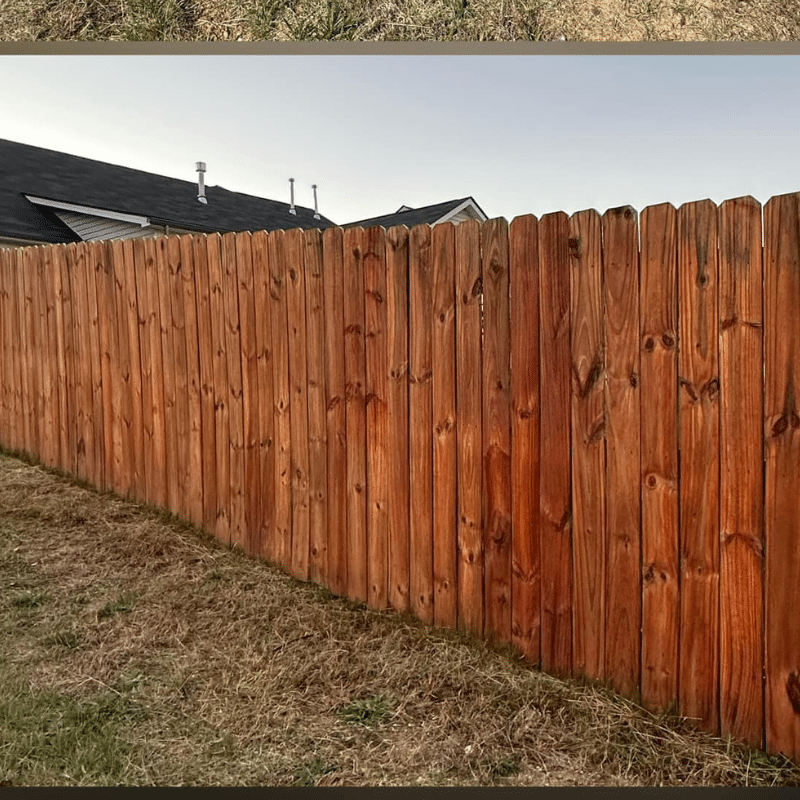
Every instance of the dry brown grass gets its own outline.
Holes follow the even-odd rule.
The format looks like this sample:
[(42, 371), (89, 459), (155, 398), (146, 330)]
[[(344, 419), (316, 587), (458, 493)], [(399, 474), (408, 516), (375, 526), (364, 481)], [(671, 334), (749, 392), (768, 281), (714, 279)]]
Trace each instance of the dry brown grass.
[(800, 770), (780, 758), (770, 758), (692, 730), (675, 718), (656, 717), (600, 688), (552, 678), (524, 665), (509, 651), (497, 652), (478, 641), (427, 627), (406, 616), (369, 611), (223, 547), (191, 527), (155, 511), (83, 487), (36, 466), (3, 455), (0, 464), (0, 784), (393, 785), (798, 785)]
[(800, 40), (800, 8), (795, 0), (224, 0), (4, 0), (0, 20), (0, 40), (350, 40), (437, 40), (486, 41), (509, 40), (637, 41)]

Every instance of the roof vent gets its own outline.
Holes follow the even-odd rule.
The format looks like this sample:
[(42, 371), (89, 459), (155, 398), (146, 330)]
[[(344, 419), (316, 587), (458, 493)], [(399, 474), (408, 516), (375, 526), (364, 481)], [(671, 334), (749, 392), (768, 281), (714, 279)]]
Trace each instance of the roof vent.
[(297, 213), (295, 208), (294, 201), (294, 178), (289, 178), (290, 186), (290, 198), (291, 196), (289, 213), (295, 215)]
[(317, 186), (315, 183), (312, 187), (314, 198), (314, 207), (315, 211), (314, 216), (313, 214), (314, 219), (320, 219), (320, 215), (318, 211), (317, 196)]
[(198, 173), (198, 193), (197, 200), (203, 204), (207, 204), (207, 199), (205, 195), (204, 178), (204, 174), (206, 170), (206, 162), (196, 162), (196, 170)]

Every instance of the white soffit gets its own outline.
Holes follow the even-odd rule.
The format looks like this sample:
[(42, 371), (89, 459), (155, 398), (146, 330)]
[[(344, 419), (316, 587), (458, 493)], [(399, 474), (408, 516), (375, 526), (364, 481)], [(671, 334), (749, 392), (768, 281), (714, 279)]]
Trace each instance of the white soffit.
[(148, 227), (151, 221), (146, 217), (142, 216), (111, 211), (103, 209), (41, 198), (29, 195), (25, 195), (26, 199), (35, 204), (62, 210), (76, 212), (140, 225), (142, 227)]

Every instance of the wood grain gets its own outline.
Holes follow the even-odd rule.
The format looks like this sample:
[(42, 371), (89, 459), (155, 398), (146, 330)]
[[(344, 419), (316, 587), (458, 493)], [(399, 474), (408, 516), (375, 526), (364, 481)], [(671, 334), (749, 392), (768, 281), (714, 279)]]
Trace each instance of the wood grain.
[(682, 205), (678, 212), (678, 253), (680, 318), (679, 343), (679, 444), (681, 456), (680, 489), (681, 598), (679, 708), (681, 714), (698, 722), (704, 729), (716, 732), (719, 726), (719, 423), (717, 209), (710, 200)]
[(511, 622), (512, 642), (531, 664), (539, 664), (541, 659), (541, 557), (539, 488), (540, 478), (539, 435), (539, 247), (538, 220), (532, 214), (513, 219), (509, 228), (510, 244), (511, 340), (511, 456), (512, 528), (512, 618)]
[(505, 642), (511, 642), (511, 553), (512, 531), (511, 487), (511, 436), (510, 321), (508, 223), (503, 219), (495, 219), (481, 226), (481, 252), (483, 283), (484, 338), (483, 363), (483, 430), (482, 437), (484, 512), (484, 637)]
[(433, 574), (433, 461), (432, 438), (433, 419), (432, 396), (432, 324), (431, 311), (433, 303), (431, 233), (429, 226), (421, 225), (410, 229), (409, 263), (409, 465), (411, 510), (410, 519), (410, 609), (423, 621), (432, 622), (434, 593)]
[(409, 240), (408, 229), (403, 226), (389, 228), (386, 234), (386, 316), (387, 323), (386, 344), (389, 373), (387, 389), (387, 415), (389, 422), (386, 448), (390, 456), (388, 460), (388, 509), (387, 514), (388, 604), (402, 612), (409, 608), (409, 516), (410, 512), (409, 473), (408, 368), (408, 274)]
[(387, 309), (386, 234), (384, 228), (374, 227), (365, 231), (363, 264), (364, 278), (366, 369), (367, 471), (367, 554), (368, 606), (380, 609), (388, 608), (388, 549), (387, 536), (389, 520), (389, 464), (390, 452), (387, 448), (390, 422), (387, 407), (388, 394)]
[(456, 329), (457, 499), (458, 595), (457, 623), (459, 628), (479, 636), (483, 634), (483, 522), (482, 499), (482, 267), (480, 255), (480, 226), (477, 221), (467, 220), (457, 226), (455, 234), (456, 269), (455, 279), (456, 289), (455, 325)]
[(285, 251), (287, 274), (288, 325), (291, 432), (292, 539), (290, 572), (296, 577), (303, 580), (308, 579), (310, 505), (309, 500), (309, 456), (308, 423), (305, 280), (303, 233), (299, 228), (285, 233)]
[(605, 678), (619, 692), (633, 698), (638, 692), (640, 671), (641, 595), (640, 492), (640, 416), (639, 295), (639, 237), (636, 211), (628, 206), (608, 210), (602, 219), (606, 357), (605, 405), (606, 409), (606, 453), (607, 539), (608, 543), (606, 613)]
[(766, 572), (765, 610), (766, 638), (766, 742), (768, 749), (796, 760), (800, 759), (800, 628), (796, 623), (797, 608), (800, 603), (800, 492), (798, 488), (798, 465), (800, 461), (800, 412), (797, 407), (800, 394), (800, 334), (797, 323), (797, 310), (800, 306), (800, 193), (773, 197), (765, 206), (764, 223), (764, 341), (765, 363), (764, 429), (766, 470), (765, 524)]
[(434, 623), (455, 629), (457, 623), (458, 596), (457, 507), (456, 381), (455, 318), (455, 227), (450, 222), (434, 226), (431, 233), (432, 263), (432, 355), (433, 491), (433, 555)]
[(273, 353), (270, 288), (270, 272), (268, 234), (264, 231), (253, 233), (251, 243), (254, 287), (255, 329), (257, 360), (257, 386), (259, 406), (258, 423), (259, 446), (260, 516), (260, 528), (258, 554), (262, 557), (274, 562), (275, 558), (273, 543), (275, 496), (275, 441), (273, 373)]
[(539, 224), (539, 239), (540, 399), (541, 403), (540, 442), (540, 487), (539, 492), (542, 583), (542, 611), (541, 658), (542, 668), (558, 675), (570, 675), (572, 668), (572, 589), (573, 584), (571, 462), (571, 406), (565, 399), (570, 396), (571, 356), (569, 221), (565, 213), (543, 215)]
[(679, 596), (680, 555), (678, 533), (679, 498), (678, 489), (678, 379), (677, 212), (670, 203), (647, 207), (641, 214), (640, 361), (641, 365), (641, 447), (642, 559), (642, 651), (641, 694), (643, 703), (652, 710), (666, 709), (678, 699), (678, 654), (680, 617)]
[(325, 585), (337, 594), (344, 595), (347, 590), (347, 553), (345, 533), (347, 529), (347, 497), (346, 484), (342, 477), (346, 475), (347, 464), (344, 290), (343, 233), (342, 228), (329, 228), (323, 232), (323, 271), (325, 314), (325, 371), (327, 452), (326, 456), (327, 478), (327, 549)]
[(572, 345), (572, 392), (573, 556), (574, 568), (573, 599), (573, 668), (576, 674), (600, 680), (604, 676), (605, 647), (607, 544), (606, 519), (605, 462), (606, 422), (604, 411), (605, 349), (603, 325), (603, 284), (601, 246), (601, 221), (596, 211), (582, 211), (570, 217), (569, 251), (570, 255)]
[(720, 434), (720, 719), (722, 736), (731, 736), (756, 748), (763, 747), (764, 714), (763, 699), (763, 579), (763, 465), (762, 442), (763, 394), (762, 232), (760, 204), (750, 196), (724, 202), (719, 209), (719, 316)]
[(308, 431), (309, 441), (309, 579), (317, 583), (325, 583), (327, 551), (327, 434), (325, 360), (325, 303), (323, 273), (323, 255), (322, 232), (317, 230), (309, 230), (304, 235), (304, 252), (306, 291)]
[(347, 499), (347, 596), (365, 603), (368, 596), (367, 558), (366, 417), (365, 395), (366, 383), (364, 271), (365, 231), (360, 228), (347, 228), (343, 236), (344, 311), (345, 384), (346, 412), (347, 460), (346, 477)]

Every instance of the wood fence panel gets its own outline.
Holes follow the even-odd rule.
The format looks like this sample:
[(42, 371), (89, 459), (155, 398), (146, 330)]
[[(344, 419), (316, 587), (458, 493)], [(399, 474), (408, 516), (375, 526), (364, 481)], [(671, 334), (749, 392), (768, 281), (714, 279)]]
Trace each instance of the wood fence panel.
[(800, 460), (800, 333), (797, 322), (797, 311), (800, 306), (800, 193), (773, 197), (765, 206), (764, 297), (765, 373), (765, 427), (766, 487), (765, 510), (766, 584), (766, 744), (770, 751), (779, 752), (795, 760), (800, 759), (800, 627), (796, 623), (797, 608), (800, 604), (800, 494), (797, 483)]
[(641, 421), (642, 639), (641, 695), (643, 703), (651, 709), (665, 709), (678, 698), (679, 590), (679, 541), (677, 391), (678, 384), (677, 213), (671, 204), (647, 207), (641, 214), (641, 282), (640, 299)]
[(699, 722), (704, 729), (718, 732), (719, 720), (719, 420), (717, 208), (709, 200), (682, 205), (678, 213), (680, 329), (679, 338), (679, 405), (681, 469), (680, 475), (681, 599), (679, 709), (681, 714)]
[(640, 679), (641, 591), (640, 496), (640, 415), (639, 298), (639, 237), (636, 211), (627, 206), (609, 210), (603, 217), (606, 361), (605, 405), (606, 409), (606, 478), (608, 555), (607, 560), (605, 678), (621, 693), (631, 697), (637, 695)]
[(252, 259), (254, 278), (255, 330), (257, 356), (257, 388), (259, 400), (258, 434), (259, 438), (260, 524), (258, 554), (274, 563), (275, 557), (273, 542), (275, 495), (275, 442), (273, 374), (273, 352), (270, 289), (270, 275), (268, 234), (264, 231), (253, 233), (251, 241)]
[(104, 388), (100, 338), (100, 312), (97, 295), (98, 273), (104, 272), (106, 242), (99, 241), (88, 244), (87, 296), (88, 300), (90, 345), (89, 354), (91, 361), (92, 386), (91, 397), (91, 416), (94, 426), (94, 446), (93, 471), (89, 480), (94, 486), (104, 489), (109, 486), (106, 479), (105, 450), (106, 407), (106, 386)]
[(230, 384), (228, 378), (228, 365), (225, 304), (225, 285), (221, 236), (217, 234), (208, 235), (207, 263), (209, 282), (214, 383), (215, 433), (216, 508), (215, 537), (224, 544), (231, 545), (231, 465), (230, 402)]
[(221, 236), (222, 270), (221, 277), (228, 389), (227, 394), (228, 411), (229, 481), (230, 545), (241, 549), (245, 548), (246, 541), (244, 492), (245, 488), (244, 461), (244, 415), (241, 346), (236, 243), (237, 233), (226, 233)]
[(285, 232), (276, 231), (269, 234), (268, 244), (270, 279), (270, 315), (273, 349), (273, 370), (275, 449), (275, 507), (273, 518), (272, 550), (276, 563), (288, 570), (290, 564), (292, 541), (291, 429), (289, 375), (287, 267), (284, 251)]
[(762, 240), (761, 205), (751, 197), (726, 201), (719, 208), (719, 269), (720, 481), (720, 723), (722, 736), (730, 735), (754, 747), (763, 747), (764, 716), (762, 679), (763, 671), (763, 455), (762, 451), (763, 387)]
[(572, 333), (572, 406), (573, 542), (574, 578), (573, 590), (574, 644), (573, 656), (575, 673), (597, 679), (603, 678), (605, 655), (607, 536), (606, 528), (605, 455), (606, 422), (604, 411), (604, 372), (603, 287), (600, 216), (594, 211), (582, 211), (570, 217), (570, 230)]
[(182, 308), (186, 350), (187, 435), (186, 466), (186, 513), (193, 524), (201, 527), (204, 523), (203, 500), (203, 468), (202, 415), (202, 387), (200, 367), (200, 339), (198, 315), (196, 275), (197, 269), (194, 256), (196, 237), (184, 236), (179, 239), (181, 265), (180, 276), (181, 289), (180, 296), (176, 300)]
[(43, 248), (26, 248), (26, 254), (29, 258), (26, 263), (26, 303), (30, 303), (30, 308), (27, 312), (31, 335), (30, 340), (31, 389), (32, 411), (33, 416), (32, 425), (33, 440), (31, 454), (41, 459), (45, 437), (45, 377), (44, 362), (46, 327), (43, 323), (43, 317), (46, 321), (46, 312), (43, 301), (43, 292), (41, 287)]
[(131, 490), (134, 497), (140, 501), (145, 498), (144, 450), (142, 368), (140, 342), (140, 317), (134, 244), (132, 240), (123, 240), (124, 263), (123, 273), (128, 346), (129, 353), (131, 401), (130, 412), (130, 457), (132, 465), (132, 481)]
[(95, 291), (94, 298), (97, 309), (97, 334), (99, 346), (99, 373), (101, 382), (103, 402), (101, 408), (95, 408), (101, 412), (103, 452), (102, 465), (104, 480), (104, 488), (115, 489), (114, 439), (115, 417), (119, 415), (119, 403), (114, 401), (116, 392), (114, 384), (118, 382), (117, 376), (112, 374), (112, 370), (116, 372), (112, 342), (111, 324), (113, 317), (113, 290), (110, 284), (113, 282), (113, 267), (111, 261), (110, 241), (92, 244), (95, 251), (94, 268)]
[(510, 226), (511, 358), (511, 482), (513, 539), (512, 544), (511, 626), (512, 642), (530, 663), (537, 664), (541, 661), (541, 578), (539, 485), (540, 481), (539, 437), (539, 251), (538, 220), (532, 214), (513, 219)]
[(329, 228), (323, 232), (323, 271), (325, 314), (325, 368), (327, 453), (326, 457), (328, 510), (325, 584), (336, 594), (345, 595), (347, 588), (347, 484), (342, 478), (347, 471), (345, 344), (343, 235), (341, 228)]
[[(291, 434), (292, 536), (292, 546), (290, 571), (297, 579), (308, 580), (310, 508), (309, 503), (309, 465), (306, 324), (305, 313), (305, 278), (303, 232), (298, 228), (285, 233), (285, 252), (288, 274), (287, 291), (288, 309), (289, 359)], [(366, 438), (366, 430), (361, 434)]]
[(387, 326), (386, 343), (389, 375), (387, 390), (387, 414), (389, 422), (386, 445), (388, 460), (388, 505), (387, 516), (388, 604), (402, 612), (409, 608), (409, 503), (410, 499), (409, 486), (408, 365), (408, 276), (409, 236), (407, 227), (397, 225), (386, 232), (386, 310)]
[(158, 288), (158, 297), (162, 367), (159, 373), (163, 386), (164, 449), (166, 482), (165, 489), (165, 503), (167, 508), (176, 509), (180, 506), (181, 478), (178, 457), (178, 437), (176, 368), (172, 343), (173, 335), (172, 307), (171, 300), (175, 265), (171, 263), (172, 254), (169, 248), (169, 237), (159, 237), (155, 240), (156, 272)]
[(458, 224), (455, 231), (456, 293), (455, 323), (456, 327), (457, 481), (458, 610), (457, 623), (460, 628), (479, 636), (483, 634), (483, 562), (482, 459), (482, 266), (480, 254), (480, 224), (473, 219)]
[(434, 226), (431, 233), (432, 263), (432, 352), (433, 494), (433, 549), (434, 623), (455, 629), (457, 622), (458, 594), (457, 502), (456, 382), (455, 315), (455, 226), (450, 223)]
[(43, 248), (38, 264), (38, 275), (40, 308), (39, 315), (42, 346), (41, 356), (43, 372), (42, 413), (44, 425), (44, 435), (42, 444), (43, 462), (52, 467), (58, 466), (59, 452), (59, 417), (57, 356), (58, 348), (55, 313), (56, 297), (54, 278), (55, 267), (54, 263), (55, 247)]
[(216, 534), (217, 516), (216, 413), (215, 365), (216, 361), (213, 328), (215, 319), (212, 307), (212, 287), (209, 266), (209, 251), (212, 246), (216, 247), (216, 241), (204, 234), (193, 239), (193, 260), (195, 268), (195, 280), (197, 311), (201, 425), (203, 518), (202, 526), (209, 533)]
[(431, 230), (429, 226), (421, 225), (411, 229), (409, 251), (409, 472), (411, 505), (410, 522), (410, 608), (423, 622), (433, 622), (434, 585), (433, 580), (433, 457), (432, 440), (433, 418), (432, 393), (432, 326), (431, 311), (433, 304)]
[(346, 476), (348, 505), (347, 514), (347, 593), (350, 598), (363, 602), (367, 601), (367, 533), (366, 482), (366, 415), (365, 398), (366, 376), (365, 345), (365, 309), (363, 259), (365, 247), (365, 231), (361, 228), (349, 228), (344, 231), (343, 241), (344, 263), (344, 321), (347, 464)]
[(572, 533), (573, 528), (570, 455), (571, 441), (571, 410), (566, 398), (570, 396), (571, 368), (571, 303), (570, 294), (569, 219), (565, 213), (543, 215), (539, 224), (540, 413), (540, 486), (539, 490), (542, 586), (542, 609), (541, 658), (542, 668), (558, 675), (569, 675), (572, 670), (572, 589), (573, 584)]
[(114, 490), (119, 494), (124, 496), (132, 493), (134, 478), (134, 456), (131, 436), (132, 406), (130, 351), (128, 332), (128, 312), (124, 272), (125, 266), (124, 239), (117, 239), (109, 242), (110, 268), (110, 282), (112, 286), (113, 305), (109, 309), (113, 331), (115, 352), (111, 368), (114, 372), (114, 396), (112, 401), (114, 406), (113, 455), (114, 467)]
[(240, 325), (243, 414), (244, 470), (244, 530), (243, 547), (248, 554), (257, 556), (260, 551), (261, 520), (259, 420), (261, 400), (258, 391), (258, 353), (254, 296), (254, 277), (252, 247), (252, 234), (241, 233), (236, 236), (236, 260), (238, 279), (238, 302)]
[(482, 438), (484, 509), (484, 636), (506, 642), (511, 642), (511, 544), (512, 540), (511, 453), (510, 317), (508, 223), (502, 218), (484, 223), (481, 229), (481, 253), (483, 280), (484, 327), (483, 374), (483, 433)]
[(325, 331), (326, 327), (323, 270), (322, 231), (311, 229), (304, 234), (304, 255), (306, 288), (308, 415), (309, 455), (309, 579), (318, 584), (326, 584), (327, 532), (327, 467), (326, 463), (327, 435), (325, 357)]
[(388, 608), (388, 549), (387, 545), (389, 476), (388, 460), (391, 456), (387, 449), (390, 421), (387, 414), (388, 386), (387, 320), (386, 231), (378, 226), (365, 231), (363, 267), (364, 273), (366, 368), (367, 466), (367, 506), (368, 606), (380, 609)]
[(189, 267), (183, 263), (183, 255), (180, 237), (170, 236), (166, 238), (166, 251), (167, 255), (170, 315), (171, 322), (170, 331), (171, 352), (174, 375), (175, 463), (173, 470), (177, 487), (176, 504), (172, 510), (184, 518), (189, 518), (190, 446), (186, 318), (183, 300), (184, 286), (183, 271)]

